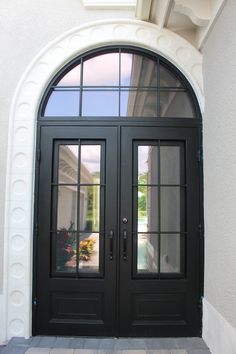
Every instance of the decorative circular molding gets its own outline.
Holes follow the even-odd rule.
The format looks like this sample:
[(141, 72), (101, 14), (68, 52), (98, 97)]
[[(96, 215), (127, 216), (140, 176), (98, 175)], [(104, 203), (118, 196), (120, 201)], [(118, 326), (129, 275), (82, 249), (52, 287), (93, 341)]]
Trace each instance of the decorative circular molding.
[[(36, 124), (39, 104), (42, 96), (50, 80), (60, 68), (77, 56), (89, 50), (103, 46), (115, 44), (123, 44), (136, 46), (150, 50), (163, 56), (175, 65), (185, 76), (193, 87), (202, 111), (204, 106), (202, 71), (202, 56), (193, 46), (181, 37), (170, 31), (149, 23), (135, 20), (114, 20), (94, 22), (74, 29), (59, 37), (42, 50), (29, 66), (23, 75), (17, 87), (12, 103), (9, 124), (7, 179), (6, 194), (5, 233), (5, 244), (7, 248), (4, 261), (5, 269), (10, 269), (11, 276), (7, 280), (4, 291), (7, 316), (8, 320), (7, 339), (14, 335), (19, 335), (27, 337), (31, 335), (31, 292), (32, 286), (33, 210), (35, 149), (36, 143)], [(25, 304), (16, 314), (15, 307), (23, 302), (24, 298)], [(27, 192), (28, 198), (21, 198), (23, 191)], [(10, 235), (15, 235), (9, 242)]]

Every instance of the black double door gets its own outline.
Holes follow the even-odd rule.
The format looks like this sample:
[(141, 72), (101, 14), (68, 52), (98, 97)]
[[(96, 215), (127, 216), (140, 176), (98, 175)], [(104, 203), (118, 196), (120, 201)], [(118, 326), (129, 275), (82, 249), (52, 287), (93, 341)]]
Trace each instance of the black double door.
[(196, 157), (198, 148), (198, 130), (194, 128), (175, 128), (124, 126), (82, 126), (78, 127), (42, 126), (40, 130), (40, 142), (41, 156), (38, 174), (38, 200), (36, 211), (37, 239), (35, 243), (35, 292), (34, 321), (36, 334), (72, 335), (79, 336), (198, 336), (200, 332), (199, 284), (199, 165)]

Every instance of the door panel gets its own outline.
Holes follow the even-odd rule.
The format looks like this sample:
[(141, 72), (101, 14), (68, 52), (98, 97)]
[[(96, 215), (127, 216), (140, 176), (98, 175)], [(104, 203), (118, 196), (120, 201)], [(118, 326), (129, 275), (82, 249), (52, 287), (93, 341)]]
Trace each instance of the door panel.
[(117, 155), (117, 128), (84, 128), (42, 127), (41, 134), (41, 159), (39, 180), (38, 247), (37, 272), (37, 334), (99, 335), (114, 335), (115, 331), (116, 273), (116, 247), (115, 240), (110, 250), (110, 231), (117, 235), (116, 225), (117, 215), (117, 161), (112, 157)]
[(37, 301), (36, 334), (114, 336), (198, 336), (200, 327), (199, 294), (199, 237), (198, 233), (199, 215), (199, 166), (196, 158), (198, 147), (198, 128), (172, 128), (125, 126), (120, 128), (104, 126), (73, 127), (43, 126), (41, 130), (41, 160), (39, 174), (37, 262)]
[[(121, 245), (120, 285), (120, 335), (125, 336), (193, 336), (199, 334), (199, 312), (198, 305), (199, 283), (199, 262), (198, 258), (199, 246), (198, 226), (199, 218), (199, 203), (198, 164), (196, 159), (197, 147), (197, 133), (192, 129), (151, 128), (123, 127), (121, 133), (121, 220), (120, 227), (122, 240)], [(125, 243), (126, 255), (122, 257), (122, 251)], [(121, 221), (124, 217), (129, 221), (125, 224)]]

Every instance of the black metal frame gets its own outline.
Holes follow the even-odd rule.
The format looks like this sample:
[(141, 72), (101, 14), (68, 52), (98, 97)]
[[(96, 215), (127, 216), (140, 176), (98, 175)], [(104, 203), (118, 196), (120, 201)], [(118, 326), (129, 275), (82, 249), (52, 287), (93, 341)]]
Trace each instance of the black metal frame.
[[(199, 147), (200, 155), (195, 157), (199, 160), (199, 175), (198, 177), (200, 194), (199, 197), (199, 229), (200, 245), (199, 256), (200, 260), (199, 287), (200, 291), (199, 296), (199, 306), (201, 309), (201, 298), (203, 295), (204, 269), (204, 231), (203, 200), (203, 170), (202, 157), (202, 123), (200, 110), (196, 96), (190, 84), (179, 70), (167, 60), (158, 55), (147, 50), (132, 46), (125, 46), (113, 46), (105, 47), (90, 51), (75, 59), (62, 68), (49, 84), (41, 100), (39, 111), (37, 135), (37, 156), (36, 169), (35, 192), (34, 227), (34, 248), (33, 255), (34, 255), (33, 270), (33, 335), (36, 335), (37, 299), (37, 248), (38, 226), (38, 180), (40, 165), (40, 136), (42, 127), (53, 127), (62, 126), (66, 128), (70, 126), (91, 127), (96, 125), (101, 127), (110, 126), (116, 126), (119, 132), (122, 126), (131, 127), (171, 127), (177, 131), (180, 128), (188, 127), (198, 132)], [(42, 112), (44, 111), (48, 96), (54, 84), (60, 80), (62, 76), (74, 66), (78, 64), (82, 57), (88, 58), (116, 50), (120, 52), (120, 47), (125, 51), (147, 55), (147, 56), (154, 57), (170, 70), (184, 82), (185, 90), (191, 96), (197, 118), (176, 118), (138, 117), (85, 117), (63, 117), (43, 117)], [(199, 335), (201, 335), (201, 313), (199, 319)], [(119, 194), (120, 177), (118, 175), (118, 192)], [(118, 305), (116, 309), (117, 317), (119, 319)], [(118, 145), (120, 140), (120, 135), (118, 132)], [(116, 232), (120, 232), (118, 223)], [(117, 278), (117, 288), (119, 280), (119, 272)], [(117, 273), (119, 268), (119, 260), (118, 260)], [(118, 210), (120, 210), (120, 206), (118, 201)], [(160, 89), (157, 93), (159, 100), (159, 95)], [(178, 90), (183, 92), (183, 89)]]

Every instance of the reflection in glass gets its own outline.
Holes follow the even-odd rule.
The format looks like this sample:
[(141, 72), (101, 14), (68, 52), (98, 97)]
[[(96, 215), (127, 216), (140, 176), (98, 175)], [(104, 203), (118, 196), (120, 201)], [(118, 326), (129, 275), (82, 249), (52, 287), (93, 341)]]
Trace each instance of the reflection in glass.
[(160, 149), (161, 171), (161, 184), (180, 184), (180, 147), (178, 146), (161, 146)]
[(94, 91), (90, 90), (90, 91), (86, 90), (88, 91), (83, 91), (83, 95), (82, 114), (84, 116), (118, 116), (119, 112), (119, 92), (117, 91), (113, 91), (109, 90), (105, 91), (99, 90)]
[(170, 71), (165, 67), (161, 65), (160, 66), (160, 86), (163, 87), (182, 87), (182, 84), (177, 77), (177, 76)]
[(153, 146), (155, 145), (149, 146), (140, 146), (142, 145), (138, 146), (138, 183), (141, 184), (158, 184), (158, 146)]
[(108, 54), (103, 54), (84, 61), (83, 68), (83, 85), (86, 86), (119, 86), (119, 53), (106, 53)]
[(169, 235), (165, 234), (166, 235), (161, 235), (161, 244), (160, 248), (161, 254), (160, 262), (161, 272), (164, 273), (179, 273), (180, 271), (180, 235), (173, 234)]
[(99, 184), (100, 182), (100, 168), (101, 150), (101, 146), (99, 145), (82, 145), (81, 148), (81, 157), (80, 178), (80, 183), (89, 184)]
[(194, 117), (194, 112), (193, 108), (192, 103), (188, 94), (189, 93), (183, 92), (170, 91), (166, 91), (164, 92), (160, 92), (160, 113), (161, 117), (188, 118), (190, 118)]
[(156, 187), (139, 186), (138, 189), (138, 232), (158, 231), (158, 207), (159, 203), (158, 198), (158, 188)]
[(99, 271), (99, 234), (97, 233), (83, 233), (79, 235), (79, 239), (80, 239), (78, 250), (79, 260), (79, 272), (90, 272), (94, 273)]
[(81, 67), (82, 66), (78, 65), (76, 66), (63, 76), (61, 80), (57, 83), (57, 86), (80, 86), (80, 79)]
[(140, 273), (157, 273), (158, 271), (158, 235), (154, 234), (138, 234), (137, 251), (137, 272)]
[(56, 271), (69, 272), (76, 272), (76, 256), (77, 258), (76, 251), (76, 233), (69, 230), (64, 230), (54, 235), (55, 238), (56, 236)]
[(161, 187), (161, 231), (170, 232), (176, 232), (180, 231), (180, 187)]
[(77, 186), (70, 186), (64, 185), (66, 186), (59, 186), (58, 189), (58, 198), (57, 219), (57, 229), (60, 230), (64, 229), (66, 230), (70, 229), (71, 230), (75, 230), (77, 225)]
[(100, 217), (100, 186), (80, 186), (80, 218), (79, 223), (80, 221), (79, 229), (82, 231), (99, 231)]
[(121, 102), (120, 103), (120, 116), (145, 117), (153, 117), (157, 116), (157, 92), (154, 90), (121, 90), (120, 97)]
[(144, 86), (148, 87), (152, 86), (157, 87), (157, 62), (145, 56), (136, 54), (126, 53), (121, 53), (121, 86)]
[(78, 176), (78, 145), (60, 145), (59, 148), (59, 160), (58, 179), (58, 183), (72, 184), (71, 183), (77, 184)]
[(45, 110), (44, 115), (49, 117), (50, 116), (78, 116), (79, 114), (79, 110), (80, 92), (78, 91), (66, 91), (58, 90), (52, 92), (48, 100)]

